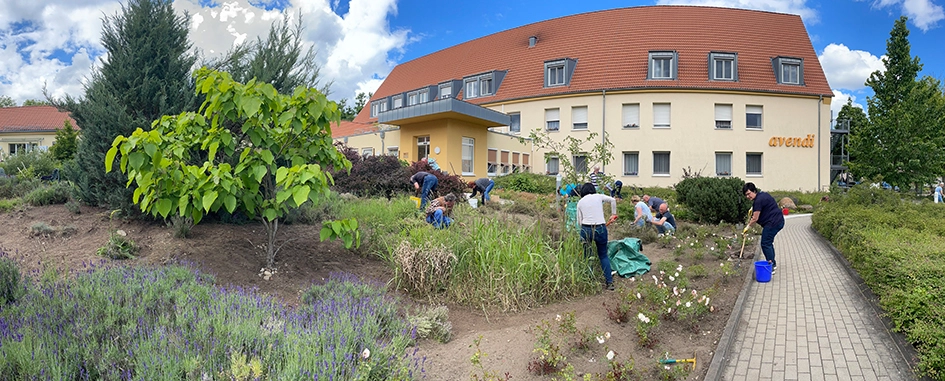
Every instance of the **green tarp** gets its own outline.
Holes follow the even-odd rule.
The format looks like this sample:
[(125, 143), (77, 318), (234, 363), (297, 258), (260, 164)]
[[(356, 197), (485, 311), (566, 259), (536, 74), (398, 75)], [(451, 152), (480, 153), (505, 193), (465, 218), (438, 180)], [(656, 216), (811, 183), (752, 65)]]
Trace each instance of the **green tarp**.
[(628, 237), (621, 240), (609, 241), (607, 245), (607, 250), (611, 265), (612, 270), (617, 271), (617, 274), (623, 277), (630, 277), (644, 274), (650, 270), (651, 261), (646, 256), (642, 254), (642, 243), (640, 239)]

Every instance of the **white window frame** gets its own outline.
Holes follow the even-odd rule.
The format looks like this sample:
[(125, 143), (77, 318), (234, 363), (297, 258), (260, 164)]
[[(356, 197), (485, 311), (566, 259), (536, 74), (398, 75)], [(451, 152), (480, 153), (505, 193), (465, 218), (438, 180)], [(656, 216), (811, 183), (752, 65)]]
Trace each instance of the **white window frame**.
[[(661, 177), (670, 176), (671, 172), (671, 152), (667, 151), (653, 151), (653, 176)], [(665, 154), (666, 160), (666, 167), (665, 171), (661, 168), (656, 167), (660, 164), (657, 155), (661, 156)]]
[(374, 148), (372, 147), (365, 147), (361, 149), (361, 156), (364, 157), (369, 157), (374, 155)]
[[(623, 152), (623, 176), (639, 176), (639, 151), (633, 151), (631, 152)], [(628, 163), (628, 159), (632, 159), (632, 161)]]
[(803, 84), (803, 59), (784, 57), (779, 57), (776, 59), (778, 63), (777, 72), (778, 81), (780, 84), (797, 85)]
[(572, 130), (588, 130), (588, 106), (573, 106), (572, 109)]
[(677, 77), (677, 53), (674, 51), (655, 51), (649, 53), (648, 62), (648, 79), (655, 80), (675, 80)]
[(464, 96), (463, 94), (464, 99), (470, 99), (479, 97), (478, 89), (479, 91), (478, 81), (475, 77), (464, 81)]
[(627, 129), (638, 129), (640, 126), (639, 116), (640, 116), (640, 103), (632, 103), (630, 104), (622, 104), (622, 119), (621, 124), (622, 128)]
[(558, 61), (546, 62), (545, 65), (545, 87), (552, 87), (565, 86), (567, 83), (566, 60), (556, 60)]
[(556, 108), (552, 109), (545, 109), (545, 113), (546, 131), (560, 131), (560, 109)]
[(438, 88), (439, 90), (439, 99), (443, 99), (452, 97), (452, 84), (450, 83), (443, 83), (445, 84), (440, 84)]
[(509, 132), (515, 134), (519, 134), (521, 131), (521, 113), (515, 112), (517, 113), (509, 113), (510, 119)]
[(480, 90), (479, 92), (480, 96), (486, 96), (493, 95), (495, 90), (494, 87), (494, 83), (492, 74), (486, 74), (478, 77), (479, 81)]
[[(751, 130), (762, 130), (764, 123), (763, 110), (764, 112), (763, 106), (757, 105), (746, 105), (746, 129)], [(758, 115), (759, 125), (755, 126), (749, 124), (748, 117), (750, 115)]]
[[(746, 177), (759, 177), (763, 176), (763, 171), (764, 167), (763, 162), (763, 153), (759, 152), (746, 152)], [(753, 158), (757, 158), (758, 171), (754, 172), (750, 171), (752, 165), (751, 161)]]
[(461, 169), (463, 176), (474, 176), (475, 163), (474, 159), (475, 145), (475, 139), (470, 137), (462, 137), (462, 156)]
[[(732, 177), (732, 152), (715, 152), (715, 159), (716, 167), (715, 171), (717, 177)], [(727, 159), (727, 163), (725, 162)]]
[(392, 98), (392, 108), (395, 109), (403, 107), (403, 95), (397, 95), (393, 97)]
[(415, 105), (419, 103), (419, 92), (414, 91), (416, 92), (411, 92), (407, 94), (407, 106), (410, 106)]
[(733, 104), (715, 104), (715, 129), (732, 130), (733, 110)]
[[(731, 53), (710, 53), (710, 79), (718, 81), (737, 81), (737, 54)], [(730, 66), (728, 76), (725, 76), (725, 65)], [(719, 72), (720, 68), (723, 71), (721, 76)]]
[[(431, 151), (430, 148), (430, 136), (418, 136), (416, 139), (417, 152), (416, 153), (417, 157), (416, 160), (420, 160), (424, 158), (429, 156)], [(420, 154), (422, 149), (426, 154), (422, 156)], [(424, 146), (425, 148), (420, 149)]]
[(422, 89), (424, 90), (420, 90), (417, 92), (418, 98), (418, 104), (421, 103), (425, 103), (429, 101), (429, 89)]
[[(671, 103), (653, 103), (653, 129), (666, 129), (671, 128)], [(665, 114), (663, 109), (665, 108)]]
[(549, 175), (556, 175), (560, 173), (560, 158), (556, 156), (552, 156), (547, 158), (546, 165), (546, 173)]

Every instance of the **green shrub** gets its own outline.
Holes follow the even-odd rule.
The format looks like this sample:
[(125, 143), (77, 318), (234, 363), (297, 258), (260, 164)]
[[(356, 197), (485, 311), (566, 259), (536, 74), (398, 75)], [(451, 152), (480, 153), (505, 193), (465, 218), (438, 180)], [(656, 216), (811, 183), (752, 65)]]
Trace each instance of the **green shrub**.
[(436, 307), (424, 307), (419, 310), (416, 315), (409, 315), (408, 320), (410, 324), (416, 327), (417, 335), (417, 339), (424, 339), (428, 338), (433, 339), (441, 343), (447, 343), (451, 338), (451, 324), (448, 319), (448, 308), (444, 306)]
[(19, 203), (19, 199), (15, 198), (13, 199), (0, 199), (0, 212), (7, 212), (13, 210)]
[(494, 179), (496, 188), (530, 193), (545, 194), (551, 194), (555, 192), (555, 178), (551, 176), (521, 172), (508, 175), (495, 177)]
[(22, 293), (21, 276), (19, 269), (15, 262), (11, 259), (0, 253), (0, 306), (15, 302), (19, 298)]
[(73, 200), (70, 200), (65, 203), (65, 206), (68, 210), (74, 214), (81, 214), (81, 209), (80, 205), (77, 201)]
[(51, 174), (58, 164), (50, 151), (30, 150), (32, 151), (18, 153), (10, 156), (5, 157), (3, 162), (0, 162), (0, 167), (2, 167), (7, 175), (14, 175), (18, 178), (25, 179), (37, 179), (42, 176)]
[(27, 178), (15, 176), (9, 177), (0, 177), (0, 199), (7, 199), (23, 197), (34, 190), (42, 186), (42, 181), (37, 178)]
[(40, 206), (56, 204), (64, 204), (70, 200), (72, 189), (69, 182), (58, 182), (47, 183), (35, 189), (22, 198), (28, 204), (34, 206)]
[(693, 215), (696, 221), (704, 223), (715, 224), (720, 222), (739, 223), (744, 223), (747, 212), (751, 206), (751, 202), (744, 195), (742, 188), (745, 182), (738, 178), (719, 178), (697, 177), (683, 180), (675, 186), (679, 202), (686, 205)]
[(50, 237), (56, 233), (56, 229), (43, 222), (35, 222), (30, 228), (30, 235), (36, 237), (34, 236)]
[(120, 260), (133, 258), (139, 249), (133, 240), (124, 235), (122, 231), (119, 231), (110, 233), (110, 237), (106, 245), (97, 250), (98, 255), (112, 259)]

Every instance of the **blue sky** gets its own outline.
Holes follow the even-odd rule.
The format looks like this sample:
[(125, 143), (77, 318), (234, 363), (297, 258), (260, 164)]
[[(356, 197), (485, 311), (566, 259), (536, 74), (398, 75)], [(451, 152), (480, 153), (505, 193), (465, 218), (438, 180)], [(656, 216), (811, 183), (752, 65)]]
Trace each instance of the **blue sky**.
[[(317, 49), (323, 77), (333, 81), (331, 99), (352, 98), (360, 91), (374, 91), (395, 65), (473, 39), (530, 23), (574, 14), (622, 7), (664, 4), (708, 5), (762, 10), (796, 14), (802, 17), (835, 96), (833, 104), (836, 111), (849, 97), (862, 106), (871, 92), (862, 84), (872, 71), (883, 69), (881, 58), (885, 53), (887, 38), (895, 20), (903, 15), (908, 15), (912, 52), (925, 65), (922, 74), (945, 80), (945, 0), (690, 0), (553, 2), (529, 0), (509, 1), (329, 0), (174, 0), (174, 6), (179, 12), (191, 14), (191, 39), (204, 57), (218, 56), (233, 46), (265, 34), (271, 22), (282, 17), (280, 12), (301, 13), (306, 27), (305, 39)], [(84, 81), (106, 55), (100, 44), (102, 17), (117, 14), (122, 4), (116, 0), (50, 0), (32, 1), (0, 0), (0, 95), (7, 95), (18, 101), (41, 98), (44, 85), (54, 95), (82, 96)]]

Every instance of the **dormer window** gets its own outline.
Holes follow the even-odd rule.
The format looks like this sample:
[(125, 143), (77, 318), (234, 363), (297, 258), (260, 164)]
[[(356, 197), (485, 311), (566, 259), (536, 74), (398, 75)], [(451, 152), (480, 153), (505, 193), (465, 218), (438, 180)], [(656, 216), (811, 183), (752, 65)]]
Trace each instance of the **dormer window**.
[(649, 69), (647, 79), (656, 80), (674, 80), (677, 78), (678, 62), (678, 54), (674, 51), (656, 51), (649, 53)]
[(710, 79), (718, 81), (737, 81), (737, 54), (733, 53), (718, 53), (714, 52), (709, 54), (710, 74)]
[(561, 60), (548, 61), (544, 63), (545, 69), (545, 87), (569, 86), (571, 77), (576, 66), (577, 60), (571, 59), (559, 59)]
[(393, 107), (394, 109), (403, 107), (403, 95), (397, 95), (392, 98)]
[(376, 117), (380, 113), (384, 112), (388, 110), (388, 98), (384, 98), (380, 100), (371, 103), (371, 117)]
[(775, 57), (772, 61), (778, 84), (800, 85), (804, 85), (803, 76), (803, 60), (799, 58), (783, 57)]
[(445, 83), (439, 85), (439, 97), (440, 99), (449, 98), (452, 96), (452, 87), (451, 83)]
[(466, 99), (488, 96), (495, 94), (496, 89), (504, 76), (505, 71), (493, 71), (483, 74), (479, 74), (464, 78), (464, 93), (463, 97)]

